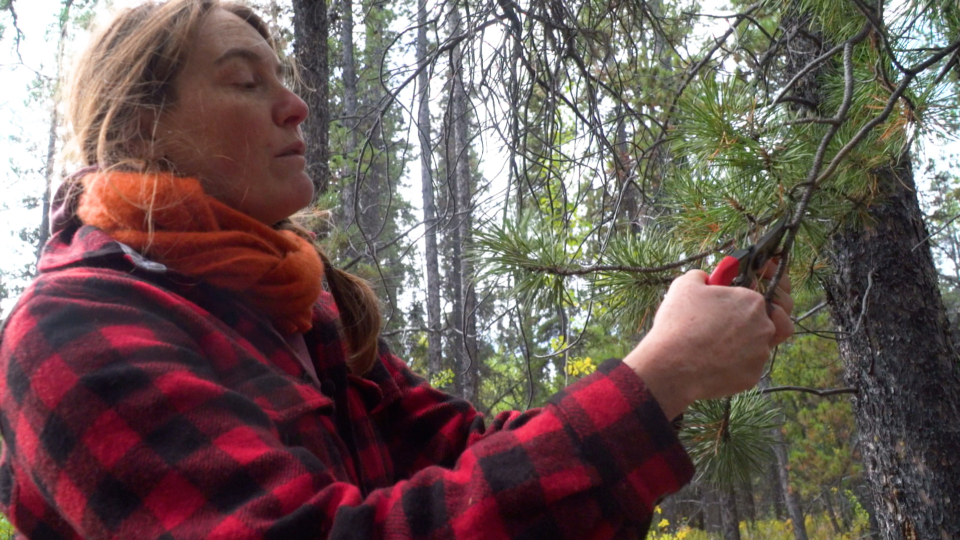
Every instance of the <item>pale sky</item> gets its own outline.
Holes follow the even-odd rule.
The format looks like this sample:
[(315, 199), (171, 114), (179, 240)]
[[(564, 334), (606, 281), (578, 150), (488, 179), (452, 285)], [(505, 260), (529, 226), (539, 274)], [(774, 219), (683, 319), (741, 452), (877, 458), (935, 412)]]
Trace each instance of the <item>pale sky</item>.
[[(30, 0), (30, 2), (14, 1), (18, 17), (18, 25), (23, 32), (19, 49), (23, 61), (21, 65), (14, 46), (15, 31), (7, 13), (3, 14), (5, 30), (3, 39), (0, 43), (0, 79), (4, 80), (0, 88), (0, 128), (4, 144), (0, 145), (0, 236), (0, 264), (6, 270), (29, 263), (33, 256), (30, 248), (22, 243), (17, 236), (21, 229), (34, 226), (40, 220), (39, 209), (24, 210), (20, 201), (25, 197), (42, 194), (44, 159), (50, 115), (49, 100), (30, 100), (30, 90), (39, 73), (49, 77), (55, 72), (55, 32), (48, 32), (47, 27), (54, 23), (59, 4), (57, 0)], [(9, 307), (9, 301), (3, 305), (4, 311)]]
[[(39, 75), (51, 77), (56, 73), (57, 17), (61, 4), (61, 0), (14, 0), (19, 26), (23, 34), (19, 48), (20, 58), (14, 45), (15, 32), (8, 13), (3, 12), (2, 18), (5, 29), (0, 49), (0, 141), (0, 217), (0, 267), (8, 271), (30, 263), (34, 257), (33, 248), (20, 241), (18, 236), (20, 229), (37, 227), (41, 218), (39, 209), (25, 210), (21, 202), (26, 197), (38, 197), (42, 195), (45, 161), (52, 100), (30, 98)], [(138, 4), (143, 0), (115, 0), (102, 3), (98, 13), (105, 14), (110, 3), (115, 8)], [(74, 51), (83, 46), (85, 36), (71, 35), (70, 43)], [(12, 306), (9, 300), (0, 305), (0, 313), (4, 313)], [(57, 173), (63, 168), (58, 164)]]

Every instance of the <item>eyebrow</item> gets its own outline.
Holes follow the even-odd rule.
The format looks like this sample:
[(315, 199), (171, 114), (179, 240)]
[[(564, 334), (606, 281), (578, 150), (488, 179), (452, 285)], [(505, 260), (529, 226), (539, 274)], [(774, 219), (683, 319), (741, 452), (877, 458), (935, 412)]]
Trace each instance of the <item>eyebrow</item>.
[[(236, 47), (228, 50), (219, 57), (212, 63), (217, 67), (235, 58), (239, 58), (254, 63), (269, 63), (262, 55), (251, 49), (240, 47)], [(282, 76), (284, 72), (283, 64), (278, 63), (276, 68), (277, 74)]]

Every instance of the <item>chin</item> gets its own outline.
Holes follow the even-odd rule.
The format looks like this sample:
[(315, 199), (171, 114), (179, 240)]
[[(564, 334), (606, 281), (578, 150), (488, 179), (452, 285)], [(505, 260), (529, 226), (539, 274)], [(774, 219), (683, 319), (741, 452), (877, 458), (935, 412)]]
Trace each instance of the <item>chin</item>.
[[(294, 197), (284, 201), (264, 207), (260, 214), (266, 219), (258, 219), (262, 222), (272, 226), (281, 221), (287, 219), (310, 205), (313, 199), (313, 188), (311, 183), (309, 190), (305, 190), (300, 196)], [(251, 216), (256, 219), (256, 216)]]
[(315, 192), (314, 185), (311, 178), (304, 173), (298, 183), (298, 188), (295, 199), (291, 205), (295, 207), (291, 215), (307, 207), (313, 203)]

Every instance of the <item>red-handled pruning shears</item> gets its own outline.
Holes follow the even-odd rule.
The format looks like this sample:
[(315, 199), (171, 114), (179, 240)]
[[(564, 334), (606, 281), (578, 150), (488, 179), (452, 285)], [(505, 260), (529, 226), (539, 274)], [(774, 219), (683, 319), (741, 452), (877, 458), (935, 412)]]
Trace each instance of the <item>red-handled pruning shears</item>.
[(751, 287), (757, 278), (757, 274), (772, 257), (776, 255), (787, 227), (787, 216), (785, 215), (772, 225), (759, 241), (745, 248), (734, 251), (731, 255), (725, 257), (710, 275), (707, 282), (710, 285)]

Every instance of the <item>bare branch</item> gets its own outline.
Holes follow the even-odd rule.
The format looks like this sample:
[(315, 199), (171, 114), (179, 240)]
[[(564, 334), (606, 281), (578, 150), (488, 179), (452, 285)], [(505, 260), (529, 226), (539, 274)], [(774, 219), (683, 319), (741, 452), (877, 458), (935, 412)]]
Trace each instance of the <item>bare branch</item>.
[(766, 394), (778, 392), (791, 391), (813, 394), (822, 397), (826, 397), (844, 394), (858, 394), (859, 392), (858, 388), (851, 387), (828, 389), (823, 390), (799, 386), (780, 386), (776, 387), (771, 387), (760, 390), (760, 394)]
[(15, 50), (21, 65), (25, 65), (20, 49), (21, 43), (25, 35), (20, 28), (19, 25), (18, 15), (14, 7), (14, 0), (7, 0), (5, 9), (10, 12), (12, 20), (12, 24), (15, 30), (16, 35), (15, 40)]
[(824, 136), (814, 158), (807, 180), (809, 184), (788, 226), (788, 231), (782, 247), (781, 260), (764, 298), (771, 302), (777, 286), (785, 273), (793, 244), (799, 232), (799, 228), (812, 197), (819, 184), (818, 175), (828, 147), (845, 121), (853, 99), (853, 88), (854, 80), (852, 54), (854, 45), (866, 38), (869, 32), (862, 32), (848, 40), (844, 45), (843, 63), (844, 67), (844, 93), (843, 100), (835, 117), (837, 121)]

